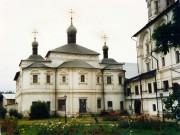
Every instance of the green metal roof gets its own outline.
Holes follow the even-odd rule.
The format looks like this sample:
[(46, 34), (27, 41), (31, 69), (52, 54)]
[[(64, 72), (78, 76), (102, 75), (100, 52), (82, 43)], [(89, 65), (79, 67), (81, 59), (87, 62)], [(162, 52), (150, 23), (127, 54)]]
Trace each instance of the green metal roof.
[(39, 61), (44, 61), (45, 59), (40, 55), (31, 55), (28, 57), (29, 58), (25, 60)]
[(113, 65), (122, 65), (124, 63), (120, 63), (116, 62), (113, 58), (103, 58), (100, 64), (104, 64)]
[(65, 62), (58, 67), (61, 68), (91, 68), (89, 69), (96, 68), (87, 63), (82, 61), (67, 61)]
[(35, 62), (37, 63), (33, 63), (27, 67), (25, 68), (46, 68), (49, 67), (44, 64), (40, 62)]
[(98, 55), (100, 54), (94, 51), (79, 45), (74, 43), (69, 43), (71, 44), (67, 44), (57, 48), (49, 51), (46, 56), (47, 57), (51, 52), (64, 53), (73, 54), (88, 55)]

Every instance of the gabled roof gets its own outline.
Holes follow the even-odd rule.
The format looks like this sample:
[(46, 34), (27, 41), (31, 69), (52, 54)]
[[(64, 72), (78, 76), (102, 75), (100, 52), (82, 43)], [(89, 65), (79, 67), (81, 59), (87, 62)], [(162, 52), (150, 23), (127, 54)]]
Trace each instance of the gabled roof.
[(174, 5), (176, 5), (180, 2), (177, 0), (176, 2), (167, 8), (157, 16), (152, 20), (148, 22), (145, 26), (132, 36), (133, 37), (135, 37), (144, 30), (150, 26), (160, 18), (168, 12), (173, 8), (176, 6)]
[(62, 53), (73, 54), (88, 55), (98, 55), (100, 54), (94, 51), (79, 45), (74, 43), (70, 43), (62, 46), (49, 51), (48, 52), (46, 56), (47, 58), (48, 56), (51, 52)]
[(17, 94), (12, 93), (10, 94), (2, 94), (5, 99), (15, 99), (15, 95)]
[(75, 61), (67, 61), (60, 65), (59, 68), (91, 68), (89, 69), (96, 68), (87, 63), (82, 61), (77, 61), (79, 60)]

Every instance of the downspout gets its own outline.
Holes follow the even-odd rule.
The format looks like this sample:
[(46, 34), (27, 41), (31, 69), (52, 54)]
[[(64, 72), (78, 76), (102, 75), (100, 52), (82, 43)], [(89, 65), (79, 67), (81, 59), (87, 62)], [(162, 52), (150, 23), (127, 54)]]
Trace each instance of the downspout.
[[(157, 109), (157, 115), (159, 119), (159, 110), (158, 103), (157, 90), (157, 76), (156, 78), (157, 73), (155, 73), (155, 79), (156, 91), (156, 95)], [(157, 58), (152, 55), (153, 52), (151, 52), (151, 56), (156, 60), (157, 68), (158, 71), (159, 69), (159, 63)]]
[(136, 46), (137, 58), (137, 66), (138, 72), (139, 74), (139, 70), (138, 57), (138, 49), (137, 44), (137, 40), (133, 39), (133, 37), (130, 38), (136, 42)]
[[(140, 73), (140, 71), (139, 71), (139, 64), (138, 64), (138, 47), (137, 47), (137, 40), (133, 39), (133, 37), (130, 38), (136, 42), (136, 51), (137, 51), (137, 68), (138, 68), (138, 73)], [(140, 77), (140, 92), (141, 92), (141, 103), (142, 105), (141, 105), (142, 113), (143, 113), (143, 101), (142, 101), (142, 83), (141, 83), (141, 77)], [(140, 76), (141, 76), (141, 75)]]
[(104, 104), (104, 108), (103, 112), (105, 112), (105, 93), (104, 80), (104, 73), (105, 67), (101, 69), (102, 77), (102, 85), (103, 95), (103, 99), (104, 103), (102, 104)]
[(143, 115), (143, 105), (142, 92), (142, 85), (141, 78), (141, 74), (140, 76), (140, 86), (141, 98), (141, 102), (142, 106), (141, 104), (142, 112)]
[(55, 96), (54, 94), (55, 98), (55, 113), (54, 114), (56, 118), (57, 115), (57, 109), (56, 105), (57, 101), (57, 81), (56, 83), (57, 77), (57, 68), (55, 68)]

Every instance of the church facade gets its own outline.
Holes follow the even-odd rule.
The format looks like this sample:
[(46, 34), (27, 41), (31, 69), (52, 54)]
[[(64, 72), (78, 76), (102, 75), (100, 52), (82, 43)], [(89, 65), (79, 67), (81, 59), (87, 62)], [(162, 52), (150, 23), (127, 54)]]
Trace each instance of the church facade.
[(55, 113), (64, 116), (65, 110), (66, 108), (67, 116), (73, 116), (88, 112), (96, 113), (100, 113), (102, 111), (110, 111), (112, 110), (117, 111), (124, 110), (125, 103), (124, 100), (124, 86), (123, 88), (125, 71), (123, 69), (123, 63), (118, 63), (113, 59), (108, 57), (108, 47), (105, 42), (103, 48), (103, 52), (104, 56), (102, 60), (99, 59), (99, 53), (84, 47), (76, 44), (76, 37), (77, 29), (73, 25), (71, 17), (71, 24), (67, 30), (67, 44), (61, 46), (51, 50), (47, 52), (45, 58), (38, 54), (38, 43), (35, 37), (32, 43), (32, 55), (30, 55), (28, 59), (22, 60), (19, 65), (20, 71), (16, 73), (14, 80), (16, 81), (16, 101), (18, 104), (18, 111), (22, 112), (27, 117), (30, 111), (30, 106), (38, 101), (42, 101), (46, 102), (51, 114)]
[(139, 75), (132, 78), (126, 80), (126, 89), (125, 87), (126, 95), (126, 106), (130, 113), (144, 113), (156, 116), (162, 116), (162, 108), (165, 109), (165, 108), (162, 104), (161, 98), (166, 97), (170, 94), (169, 93), (176, 84), (180, 84), (180, 58), (179, 54), (180, 50), (177, 48), (171, 47), (168, 53), (165, 55), (162, 53), (157, 53), (153, 50), (155, 50), (155, 45), (156, 41), (152, 40), (152, 35), (155, 29), (159, 27), (160, 25), (165, 24), (172, 22), (173, 14), (173, 10), (176, 5), (180, 5), (178, 0), (146, 0), (148, 9), (148, 17), (149, 21), (145, 26), (132, 36), (136, 38), (137, 56), (137, 60)]

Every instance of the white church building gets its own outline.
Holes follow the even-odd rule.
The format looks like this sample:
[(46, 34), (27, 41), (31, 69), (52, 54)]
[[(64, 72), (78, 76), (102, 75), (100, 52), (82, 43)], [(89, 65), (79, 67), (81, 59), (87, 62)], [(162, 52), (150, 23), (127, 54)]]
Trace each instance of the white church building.
[(26, 115), (28, 115), (31, 105), (39, 100), (46, 102), (52, 114), (53, 112), (64, 116), (66, 105), (67, 115), (70, 116), (88, 112), (97, 113), (104, 111), (110, 111), (112, 110), (117, 111), (126, 110), (130, 113), (143, 113), (156, 116), (162, 115), (162, 104), (160, 94), (161, 92), (164, 98), (168, 96), (174, 84), (180, 84), (180, 65), (179, 48), (170, 48), (169, 54), (158, 53), (154, 52), (155, 44), (156, 41), (152, 40), (152, 35), (155, 29), (164, 23), (172, 22), (173, 12), (173, 8), (180, 2), (177, 0), (146, 0), (148, 9), (148, 23), (136, 33), (132, 36), (136, 41), (137, 55), (138, 75), (127, 79), (128, 69), (126, 72), (123, 68), (124, 63), (117, 62), (113, 59), (108, 57), (108, 47), (105, 41), (103, 48), (103, 60), (99, 59), (99, 53), (84, 47), (76, 44), (76, 35), (77, 31), (72, 22), (72, 17), (70, 26), (67, 30), (67, 44), (48, 51), (45, 58), (38, 54), (38, 43), (35, 37), (32, 43), (32, 54), (27, 59), (21, 60), (19, 65), (20, 69), (16, 74), (14, 79), (16, 82), (16, 101), (18, 104), (18, 111), (22, 112)]
[(103, 48), (103, 52), (104, 56), (102, 60), (99, 59), (99, 53), (84, 47), (76, 44), (76, 37), (77, 29), (73, 25), (71, 17), (71, 24), (67, 30), (67, 44), (61, 46), (54, 49), (48, 51), (45, 58), (38, 54), (38, 43), (35, 37), (32, 43), (32, 53), (27, 59), (21, 60), (19, 65), (20, 71), (16, 73), (14, 80), (16, 81), (16, 101), (18, 104), (18, 110), (26, 115), (30, 112), (30, 106), (38, 101), (38, 100), (46, 102), (52, 114), (55, 113), (64, 116), (65, 110), (65, 104), (66, 106), (67, 115), (71, 116), (76, 115), (87, 112), (98, 113), (105, 110), (108, 111), (114, 110), (117, 111), (124, 110), (125, 103), (124, 102), (124, 87), (123, 87), (125, 71), (123, 69), (123, 63), (118, 63), (113, 59), (108, 57), (108, 47), (105, 42)]

